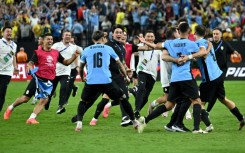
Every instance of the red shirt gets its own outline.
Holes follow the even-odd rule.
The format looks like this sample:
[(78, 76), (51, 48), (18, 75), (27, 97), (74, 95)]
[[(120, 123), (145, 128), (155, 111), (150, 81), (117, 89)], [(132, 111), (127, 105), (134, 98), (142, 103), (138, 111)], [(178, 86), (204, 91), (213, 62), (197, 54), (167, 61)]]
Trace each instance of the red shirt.
[(130, 63), (132, 52), (132, 44), (126, 43), (125, 46), (126, 53), (125, 56), (125, 62), (129, 69), (130, 67)]
[[(58, 51), (54, 49), (51, 49), (51, 51), (45, 51), (41, 48), (42, 49), (38, 48), (40, 49), (34, 51), (34, 52), (36, 55), (37, 56), (33, 58), (34, 60), (35, 66), (37, 66), (39, 68), (37, 72), (36, 71), (36, 75), (40, 77), (45, 79), (52, 80), (55, 78), (56, 74), (56, 62), (57, 64), (59, 58), (60, 58), (60, 55)], [(37, 60), (34, 59), (36, 58)]]

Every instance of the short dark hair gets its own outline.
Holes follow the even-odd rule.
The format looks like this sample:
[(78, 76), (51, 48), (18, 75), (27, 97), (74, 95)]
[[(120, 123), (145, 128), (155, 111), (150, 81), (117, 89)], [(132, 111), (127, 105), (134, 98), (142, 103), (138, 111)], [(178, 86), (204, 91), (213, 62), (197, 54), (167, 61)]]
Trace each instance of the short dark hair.
[(4, 30), (7, 29), (11, 29), (12, 31), (12, 27), (10, 26), (5, 26), (4, 28), (3, 26), (2, 32), (6, 31)]
[(199, 36), (205, 36), (206, 32), (206, 27), (202, 25), (197, 25), (195, 28), (195, 33)]
[(125, 31), (124, 26), (119, 24), (115, 24), (112, 28), (112, 33), (114, 33), (115, 29), (119, 28), (120, 29), (124, 32)]
[(218, 27), (215, 27), (213, 30), (213, 31), (216, 30), (220, 31), (222, 34), (222, 29)]
[(52, 34), (50, 33), (46, 33), (40, 36), (43, 38), (43, 39), (48, 36), (52, 36)]
[(93, 41), (94, 40), (97, 41), (103, 37), (104, 37), (104, 32), (99, 30), (97, 31), (95, 31), (92, 36)]
[(155, 35), (153, 30), (149, 29), (150, 30), (146, 30), (144, 34), (144, 36), (148, 33), (153, 33)]
[(184, 22), (180, 24), (179, 23), (178, 30), (182, 33), (183, 33), (187, 32), (189, 28), (190, 28), (188, 23)]
[(165, 32), (166, 39), (175, 39), (174, 33), (178, 31), (175, 31), (178, 29), (175, 27), (169, 27), (171, 28), (167, 29), (166, 34)]

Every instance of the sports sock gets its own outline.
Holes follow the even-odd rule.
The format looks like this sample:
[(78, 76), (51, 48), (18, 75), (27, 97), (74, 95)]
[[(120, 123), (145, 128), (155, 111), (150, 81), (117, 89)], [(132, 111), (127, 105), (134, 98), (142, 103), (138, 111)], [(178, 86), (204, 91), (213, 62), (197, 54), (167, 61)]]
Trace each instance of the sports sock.
[(233, 115), (237, 117), (236, 118), (239, 120), (237, 121), (242, 121), (243, 119), (243, 115), (242, 115), (237, 107), (234, 108), (230, 110)]
[(201, 105), (199, 104), (194, 104), (193, 107), (193, 111), (194, 125), (194, 130), (199, 130), (200, 126), (201, 114)]
[(37, 115), (34, 113), (32, 113), (29, 118), (29, 119), (34, 118), (36, 118)]
[(14, 108), (13, 104), (11, 104), (8, 108), (11, 110), (15, 109)]
[(205, 125), (208, 126), (212, 123), (210, 121), (209, 118), (209, 113), (204, 109), (202, 109), (201, 112), (201, 118)]
[(159, 116), (163, 113), (167, 111), (166, 107), (164, 106), (166, 105), (162, 105), (158, 107), (151, 113), (145, 118), (145, 122), (147, 123), (151, 120)]
[(157, 103), (156, 105), (156, 100), (155, 100), (150, 103), (151, 107), (154, 107), (152, 108), (156, 107)]
[(109, 102), (109, 99), (105, 98), (101, 98), (103, 99), (98, 103), (94, 116), (95, 119), (98, 119), (99, 116), (103, 110), (105, 105)]
[(175, 124), (179, 126), (182, 126), (183, 125), (183, 121), (186, 113), (191, 104), (192, 103), (188, 100), (186, 101), (182, 101), (180, 102), (180, 106), (179, 107), (181, 108), (177, 108), (178, 106), (177, 104), (175, 108), (176, 109), (179, 109), (178, 114), (176, 121), (176, 123)]
[(131, 121), (135, 120), (135, 118), (132, 107), (128, 100), (125, 98), (124, 97), (121, 101), (121, 104), (126, 113), (126, 115), (127, 113), (130, 119), (131, 120), (133, 120)]
[(77, 121), (82, 121), (85, 111), (86, 107), (86, 103), (84, 101), (80, 101), (77, 109)]

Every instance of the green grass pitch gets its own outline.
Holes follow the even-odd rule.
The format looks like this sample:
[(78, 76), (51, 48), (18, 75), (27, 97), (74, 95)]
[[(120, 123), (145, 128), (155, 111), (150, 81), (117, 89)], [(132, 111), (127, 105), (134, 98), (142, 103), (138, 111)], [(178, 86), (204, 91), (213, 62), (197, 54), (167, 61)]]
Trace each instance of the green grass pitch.
[[(242, 131), (238, 131), (239, 123), (226, 107), (217, 102), (210, 114), (210, 118), (215, 128), (213, 132), (203, 135), (195, 135), (191, 133), (173, 133), (165, 131), (163, 127), (169, 121), (171, 113), (168, 118), (159, 117), (149, 123), (142, 134), (138, 134), (136, 130), (131, 126), (125, 127), (120, 127), (121, 118), (121, 114), (118, 106), (111, 109), (109, 117), (105, 119), (100, 116), (97, 126), (91, 127), (89, 123), (93, 116), (98, 101), (92, 106), (84, 116), (83, 129), (79, 134), (74, 131), (75, 125), (71, 123), (70, 118), (76, 113), (77, 105), (79, 101), (83, 83), (76, 82), (79, 87), (79, 93), (75, 98), (71, 97), (65, 113), (60, 115), (55, 114), (58, 102), (58, 97), (53, 99), (51, 105), (50, 110), (42, 112), (36, 119), (41, 123), (38, 125), (27, 125), (25, 122), (30, 115), (34, 107), (31, 103), (31, 101), (16, 108), (8, 121), (3, 121), (3, 114), (9, 104), (22, 94), (27, 85), (27, 82), (11, 82), (8, 88), (5, 105), (0, 115), (0, 153), (89, 153), (198, 153), (202, 152), (215, 153), (245, 153), (245, 127)], [(245, 111), (245, 96), (244, 92), (245, 86), (245, 81), (225, 81), (227, 97), (236, 103), (243, 115)], [(152, 101), (162, 94), (160, 82), (157, 82), (148, 100)], [(193, 120), (183, 120), (188, 128), (192, 129), (193, 125)], [(146, 115), (148, 105), (147, 104), (141, 112), (141, 115)], [(130, 96), (130, 101), (134, 109), (134, 98)], [(205, 126), (202, 122), (201, 126), (204, 130)]]

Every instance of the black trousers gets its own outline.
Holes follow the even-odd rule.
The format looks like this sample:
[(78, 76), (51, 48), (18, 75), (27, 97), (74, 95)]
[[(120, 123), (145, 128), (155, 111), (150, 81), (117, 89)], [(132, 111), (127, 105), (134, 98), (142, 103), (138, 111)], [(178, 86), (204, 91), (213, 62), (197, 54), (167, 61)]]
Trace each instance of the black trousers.
[(66, 100), (68, 104), (68, 102), (69, 98), (73, 89), (75, 85), (74, 83), (77, 75), (78, 73), (76, 69), (76, 68), (72, 69), (71, 68), (71, 72), (70, 75), (68, 88), (67, 93), (66, 99), (67, 98)]
[(135, 107), (137, 108), (134, 110), (140, 111), (148, 101), (148, 96), (149, 98), (150, 93), (152, 90), (155, 83), (155, 81), (153, 77), (151, 76), (153, 75), (151, 75), (143, 72), (139, 72), (138, 75), (138, 88), (136, 96)]
[(5, 98), (7, 90), (8, 85), (11, 79), (11, 76), (7, 75), (0, 75), (0, 113), (2, 109), (5, 102)]
[(59, 76), (56, 76), (54, 80), (53, 81), (53, 89), (51, 93), (51, 96), (49, 98), (49, 104), (52, 98), (52, 94), (53, 95), (59, 82), (60, 82), (59, 100), (59, 106), (62, 106), (66, 104), (67, 103), (66, 99), (67, 101), (67, 94), (69, 82), (69, 76), (67, 75), (63, 75)]

